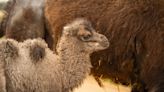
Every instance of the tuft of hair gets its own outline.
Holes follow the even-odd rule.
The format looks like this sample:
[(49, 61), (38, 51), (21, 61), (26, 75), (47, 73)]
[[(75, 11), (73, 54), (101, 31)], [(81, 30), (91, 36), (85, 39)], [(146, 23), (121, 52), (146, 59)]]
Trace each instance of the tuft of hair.
[(46, 54), (45, 52), (45, 48), (48, 48), (47, 43), (46, 45), (45, 41), (40, 38), (36, 39), (33, 40), (29, 39), (27, 40), (22, 43), (27, 49), (28, 47), (29, 53), (31, 60), (33, 60), (34, 63), (37, 63), (38, 61), (42, 61), (44, 58)]
[(38, 61), (39, 61), (44, 58), (45, 54), (45, 49), (42, 47), (38, 45), (35, 45), (31, 47), (30, 50), (30, 56), (32, 60), (37, 62)]
[(72, 35), (76, 33), (79, 28), (79, 26), (83, 25), (86, 26), (90, 26), (88, 27), (92, 28), (92, 26), (90, 22), (91, 21), (86, 20), (88, 19), (82, 18), (78, 18), (76, 19), (72, 22), (67, 24), (67, 25), (63, 27), (63, 32), (66, 34), (71, 34)]

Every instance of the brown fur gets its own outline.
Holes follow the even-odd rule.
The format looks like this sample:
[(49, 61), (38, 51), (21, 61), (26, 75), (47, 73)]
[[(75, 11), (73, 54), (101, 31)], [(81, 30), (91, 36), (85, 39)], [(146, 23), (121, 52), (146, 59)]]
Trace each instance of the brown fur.
[[(107, 36), (107, 37), (111, 42), (111, 46), (106, 50), (102, 51), (92, 54), (92, 64), (94, 67), (91, 72), (96, 76), (100, 76), (103, 75), (103, 77), (107, 77), (112, 79), (116, 82), (120, 82), (126, 85), (130, 83), (143, 82), (147, 89), (151, 92), (151, 83), (156, 83), (152, 85), (160, 85), (160, 81), (157, 84), (154, 76), (159, 76), (159, 80), (161, 80), (164, 75), (162, 73), (154, 71), (155, 70), (163, 71), (164, 59), (163, 60), (164, 54), (163, 55), (164, 41), (164, 25), (163, 27), (164, 21), (164, 4), (163, 0), (88, 0), (47, 0), (45, 12), (46, 19), (49, 26), (49, 33), (53, 40), (52, 42), (48, 43), (55, 52), (57, 40), (60, 38), (62, 26), (75, 18), (79, 17), (83, 17), (87, 19), (91, 20), (95, 29), (99, 32)], [(149, 72), (144, 75), (144, 71), (149, 71)], [(150, 80), (155, 81), (150, 83)], [(156, 68), (150, 68), (151, 66)], [(151, 75), (153, 77), (147, 77)], [(160, 89), (164, 89), (159, 87)]]
[(14, 5), (12, 5), (12, 10), (10, 10), (10, 13), (8, 21), (7, 19), (6, 31), (5, 29), (6, 34), (5, 34), (7, 38), (12, 38), (18, 41), (23, 41), (27, 39), (31, 39), (41, 37), (39, 38), (44, 38), (45, 33), (44, 32), (44, 19), (43, 12), (44, 4), (44, 0), (15, 0)]

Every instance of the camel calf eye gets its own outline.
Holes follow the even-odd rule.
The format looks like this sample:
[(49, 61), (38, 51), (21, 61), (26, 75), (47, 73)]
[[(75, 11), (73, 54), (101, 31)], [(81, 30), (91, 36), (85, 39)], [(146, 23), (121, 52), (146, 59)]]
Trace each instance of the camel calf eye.
[(89, 34), (87, 35), (83, 35), (81, 36), (81, 40), (85, 41), (89, 41), (91, 37), (91, 35)]

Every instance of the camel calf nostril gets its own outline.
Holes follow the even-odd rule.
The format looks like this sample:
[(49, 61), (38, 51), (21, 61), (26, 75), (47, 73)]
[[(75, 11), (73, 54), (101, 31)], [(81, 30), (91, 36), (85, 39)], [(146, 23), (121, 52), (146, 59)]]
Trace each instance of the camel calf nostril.
[(102, 46), (108, 48), (110, 43), (109, 44), (109, 40), (103, 35), (100, 36)]
[(103, 41), (105, 42), (101, 42), (101, 43), (104, 48), (108, 48), (109, 46), (109, 42), (107, 41)]
[(102, 35), (99, 37), (102, 39), (105, 37)]

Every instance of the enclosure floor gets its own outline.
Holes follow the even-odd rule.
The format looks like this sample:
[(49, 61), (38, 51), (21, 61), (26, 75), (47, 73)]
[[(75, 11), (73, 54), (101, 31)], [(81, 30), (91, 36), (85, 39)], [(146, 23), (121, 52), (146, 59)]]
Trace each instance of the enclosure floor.
[(120, 85), (118, 85), (111, 83), (107, 82), (103, 82), (104, 86), (103, 88), (99, 87), (99, 86), (92, 76), (88, 76), (85, 80), (83, 84), (78, 88), (75, 89), (74, 92), (130, 92), (130, 88), (129, 87), (125, 87)]

